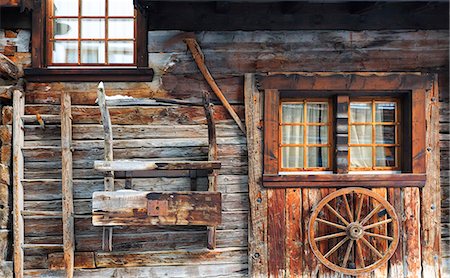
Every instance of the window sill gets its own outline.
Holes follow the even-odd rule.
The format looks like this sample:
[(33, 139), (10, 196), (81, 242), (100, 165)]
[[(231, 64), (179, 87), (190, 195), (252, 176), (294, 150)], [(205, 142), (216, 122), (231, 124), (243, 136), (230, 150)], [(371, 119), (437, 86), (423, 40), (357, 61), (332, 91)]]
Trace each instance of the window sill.
[(51, 68), (52, 69), (44, 68), (24, 69), (24, 78), (30, 82), (98, 82), (102, 81), (107, 82), (151, 82), (153, 79), (154, 71), (150, 68), (122, 68), (110, 69), (101, 68), (97, 69), (89, 68), (84, 68), (80, 69), (76, 68), (69, 69), (65, 68), (61, 69)]
[(263, 175), (263, 183), (264, 187), (273, 188), (327, 188), (325, 187), (335, 188), (353, 186), (360, 186), (372, 188), (375, 187), (386, 187), (390, 188), (395, 187), (424, 187), (426, 180), (426, 174), (418, 174), (405, 173), (401, 174), (387, 174), (383, 175), (361, 174), (343, 174), (299, 175)]

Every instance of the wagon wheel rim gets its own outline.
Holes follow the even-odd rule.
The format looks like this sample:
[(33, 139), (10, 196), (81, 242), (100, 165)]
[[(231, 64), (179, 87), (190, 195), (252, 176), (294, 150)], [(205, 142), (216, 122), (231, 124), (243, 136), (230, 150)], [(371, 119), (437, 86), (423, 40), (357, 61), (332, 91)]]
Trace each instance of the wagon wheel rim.
[[(320, 201), (312, 212), (309, 224), (309, 241), (311, 249), (320, 262), (332, 270), (349, 275), (356, 275), (370, 272), (387, 262), (395, 252), (399, 241), (399, 226), (397, 214), (391, 204), (385, 199), (371, 190), (360, 188), (345, 188), (332, 193)], [(326, 226), (335, 231), (321, 235), (315, 230), (316, 224)], [(374, 239), (386, 243), (382, 251), (371, 243)], [(367, 204), (374, 204), (369, 210), (363, 211), (364, 199)], [(340, 208), (334, 207), (332, 202), (342, 200)], [(328, 243), (326, 248), (318, 248), (322, 241)], [(370, 255), (371, 260), (367, 260), (363, 253), (364, 251)], [(384, 228), (386, 233), (376, 233), (379, 228)], [(355, 201), (352, 205), (348, 202), (350, 195)], [(329, 215), (328, 219), (323, 217), (324, 211)], [(330, 219), (331, 215), (335, 219)]]

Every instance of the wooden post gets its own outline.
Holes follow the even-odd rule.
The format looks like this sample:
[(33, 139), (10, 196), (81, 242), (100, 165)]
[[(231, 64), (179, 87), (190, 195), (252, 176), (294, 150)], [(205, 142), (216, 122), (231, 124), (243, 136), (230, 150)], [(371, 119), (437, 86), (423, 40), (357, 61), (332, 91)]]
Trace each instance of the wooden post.
[(248, 163), (248, 175), (249, 193), (250, 209), (248, 231), (248, 246), (249, 250), (248, 254), (249, 272), (250, 277), (268, 277), (267, 250), (267, 192), (262, 188), (263, 158), (263, 134), (262, 130), (263, 110), (263, 98), (256, 88), (256, 80), (254, 74), (245, 74), (244, 89), (246, 129), (247, 133)]
[[(204, 108), (208, 126), (208, 161), (218, 161), (218, 149), (216, 137), (216, 128), (215, 126), (213, 106), (210, 99), (210, 96), (208, 92), (204, 92)], [(218, 190), (218, 170), (214, 169), (208, 176), (208, 191), (215, 192)], [(217, 227), (213, 226), (208, 227), (207, 245), (208, 249), (216, 249), (216, 228)]]
[(22, 182), (24, 174), (24, 160), (22, 150), (24, 143), (24, 138), (23, 123), (21, 118), (24, 114), (25, 99), (23, 90), (19, 89), (15, 89), (13, 92), (13, 203), (13, 218), (14, 220), (13, 225), (14, 239), (13, 237), (14, 245), (14, 272), (16, 278), (23, 278), (23, 271), (24, 253), (22, 247), (24, 243), (24, 223), (22, 213), (24, 206), (24, 192)]
[[(97, 97), (97, 103), (100, 109), (102, 122), (104, 130), (104, 161), (113, 161), (113, 143), (112, 126), (110, 117), (108, 109), (106, 105), (106, 98), (103, 81), (98, 84)], [(104, 251), (112, 251), (112, 236), (113, 232), (112, 228), (103, 227), (102, 247)], [(108, 171), (104, 173), (104, 185), (106, 191), (114, 191), (114, 171)]]
[(67, 278), (72, 278), (74, 269), (74, 250), (75, 246), (74, 223), (73, 185), (72, 148), (72, 126), (71, 103), (71, 97), (69, 92), (62, 92), (61, 97), (61, 140), (62, 162), (62, 209), (64, 257), (64, 262)]

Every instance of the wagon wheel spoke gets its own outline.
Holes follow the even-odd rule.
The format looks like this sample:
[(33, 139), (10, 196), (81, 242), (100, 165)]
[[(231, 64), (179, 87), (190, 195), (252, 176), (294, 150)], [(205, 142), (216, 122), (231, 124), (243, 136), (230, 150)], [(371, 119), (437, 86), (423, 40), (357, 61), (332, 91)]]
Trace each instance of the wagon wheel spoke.
[(349, 225), (349, 222), (334, 209), (328, 204), (324, 205), (337, 217), (346, 225)]
[(356, 252), (360, 262), (361, 262), (363, 268), (365, 268), (364, 258), (362, 252), (361, 246), (359, 242), (359, 240), (357, 240), (356, 243), (357, 249), (356, 247), (357, 251), (358, 252)]
[(335, 227), (342, 230), (346, 230), (346, 227), (333, 222), (328, 221), (320, 218), (317, 218), (316, 221)]
[(361, 241), (379, 257), (382, 258), (383, 256), (374, 246), (363, 237), (361, 237)]
[(363, 227), (364, 230), (370, 229), (378, 226), (392, 222), (392, 219), (390, 218), (379, 222), (374, 223), (370, 225), (366, 226)]
[(360, 219), (363, 203), (363, 201), (364, 199), (362, 194), (359, 194), (360, 198), (359, 197), (359, 202), (357, 207), (356, 216), (356, 220), (354, 221), (358, 222)]
[(377, 234), (369, 232), (364, 232), (364, 234), (372, 237), (376, 237), (384, 239), (389, 241), (393, 241), (395, 239), (392, 237), (380, 234)]
[(324, 255), (325, 258), (329, 257), (331, 255), (335, 252), (348, 240), (350, 239), (347, 237), (346, 237), (340, 241), (340, 242)]
[(321, 241), (334, 238), (344, 236), (346, 236), (346, 232), (341, 232), (333, 234), (332, 234), (319, 237), (316, 238), (315, 241)]
[(344, 193), (343, 197), (346, 209), (350, 222), (353, 222), (354, 221), (353, 214), (351, 211), (348, 201), (346, 193), (345, 195)]
[(375, 208), (361, 221), (361, 225), (364, 225), (367, 221), (371, 219), (373, 215), (379, 211), (382, 207), (382, 204), (380, 204)]
[(352, 249), (354, 242), (355, 241), (351, 240), (348, 245), (347, 248), (344, 258), (342, 265), (342, 267), (346, 268), (345, 267), (347, 266), (348, 258), (349, 260), (350, 253)]

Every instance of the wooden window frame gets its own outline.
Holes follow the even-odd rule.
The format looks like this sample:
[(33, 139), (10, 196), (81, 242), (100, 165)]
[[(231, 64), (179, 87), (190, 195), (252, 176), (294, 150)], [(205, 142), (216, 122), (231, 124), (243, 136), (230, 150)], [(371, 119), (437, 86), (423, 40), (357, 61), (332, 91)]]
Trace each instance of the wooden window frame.
[(48, 50), (47, 45), (48, 34), (47, 9), (48, 0), (33, 0), (32, 23), (32, 39), (31, 43), (32, 61), (32, 67), (25, 70), (25, 78), (31, 82), (47, 82), (58, 81), (67, 82), (114, 81), (121, 82), (125, 81), (130, 82), (149, 82), (153, 80), (154, 71), (148, 67), (148, 55), (147, 46), (148, 34), (146, 9), (135, 3), (136, 23), (135, 34), (137, 34), (135, 38), (135, 60), (136, 64), (132, 66), (126, 67), (119, 65), (96, 66), (85, 68), (80, 68), (79, 66), (69, 67), (56, 67), (48, 68), (49, 62), (46, 54)]
[[(356, 186), (375, 187), (424, 187), (426, 179), (426, 130), (425, 107), (426, 92), (432, 88), (433, 82), (433, 75), (414, 73), (296, 73), (290, 74), (282, 73), (257, 76), (257, 83), (264, 94), (264, 159), (263, 186), (272, 188), (307, 187), (312, 188)], [(404, 154), (407, 160), (403, 162), (402, 173), (377, 175), (369, 174), (348, 174), (348, 111), (341, 111), (345, 105), (340, 106), (339, 102), (346, 103), (348, 108), (349, 97), (344, 93), (336, 95), (337, 103), (335, 117), (335, 134), (342, 135), (335, 140), (335, 165), (333, 174), (319, 174), (279, 175), (279, 137), (279, 112), (273, 107), (278, 107), (280, 102), (280, 94), (284, 91), (297, 91), (300, 98), (306, 95), (325, 91), (345, 92), (364, 95), (368, 92), (380, 92), (388, 94), (394, 92), (407, 92), (410, 97), (410, 122), (404, 123), (412, 129), (410, 149), (405, 146)], [(347, 128), (339, 127), (343, 122)], [(338, 128), (345, 130), (337, 132)]]

